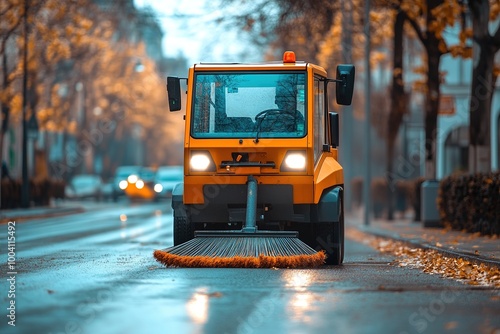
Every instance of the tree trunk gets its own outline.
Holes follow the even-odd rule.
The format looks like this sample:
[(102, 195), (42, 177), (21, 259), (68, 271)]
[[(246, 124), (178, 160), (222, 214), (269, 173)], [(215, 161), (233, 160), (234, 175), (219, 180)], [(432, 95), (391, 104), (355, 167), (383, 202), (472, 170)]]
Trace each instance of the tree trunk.
[(388, 120), (387, 156), (387, 172), (388, 216), (388, 220), (393, 220), (394, 212), (394, 179), (393, 166), (395, 141), (406, 110), (406, 98), (404, 89), (403, 72), (403, 28), (405, 20), (405, 15), (404, 11), (399, 11), (394, 22), (394, 32), (393, 65), (393, 76), (391, 94), (391, 107)]
[[(472, 14), (474, 49), (474, 58), (471, 88), (470, 111), (469, 109), (470, 118), (469, 135), (470, 139), (469, 152), (469, 172), (473, 173), (480, 172), (489, 172), (491, 169), (491, 134), (490, 130), (491, 110), (491, 103), (496, 79), (493, 75), (495, 53), (499, 50), (499, 46), (489, 34), (489, 4), (488, 0), (479, 0), (468, 3)], [(497, 30), (496, 37), (500, 36)]]
[(490, 130), (491, 108), (492, 93), (494, 88), (493, 81), (494, 53), (491, 46), (485, 44), (478, 48), (479, 56), (474, 66), (471, 86), (470, 115), (470, 124), (469, 133), (470, 137), (469, 156), (469, 170), (471, 173), (482, 172), (489, 172), (491, 169), (491, 134)]
[(436, 8), (444, 3), (444, 0), (426, 0), (426, 30), (422, 31), (418, 22), (412, 18), (408, 18), (408, 20), (416, 32), (426, 51), (427, 57), (427, 74), (425, 100), (425, 157), (424, 161), (425, 167), (425, 178), (430, 179), (436, 179), (436, 145), (437, 117), (439, 109), (440, 89), (440, 78), (439, 69), (440, 59), (445, 50), (440, 50), (439, 46), (442, 41), (440, 37), (437, 37), (432, 28), (436, 21), (436, 18), (433, 13)]
[[(6, 103), (0, 102), (1, 106), (1, 113), (0, 136), (0, 165), (3, 164), (3, 150), (5, 133), (7, 132), (9, 123), (9, 117), (10, 111), (9, 107)], [(3, 84), (2, 91), (6, 91), (8, 87), (7, 59), (7, 55), (4, 53), (2, 57), (2, 61), (3, 75), (2, 82)], [(1, 188), (1, 182), (2, 178), (0, 174), (0, 208), (2, 208), (1, 197), (2, 199)], [(2, 50), (5, 50), (6, 38), (2, 44)]]
[(425, 47), (427, 52), (427, 65), (428, 69), (427, 80), (427, 89), (425, 97), (425, 177), (428, 179), (436, 179), (436, 145), (437, 123), (437, 118), (439, 109), (440, 91), (440, 82), (439, 65), (442, 54), (438, 47), (440, 41), (436, 37), (434, 33), (428, 33)]

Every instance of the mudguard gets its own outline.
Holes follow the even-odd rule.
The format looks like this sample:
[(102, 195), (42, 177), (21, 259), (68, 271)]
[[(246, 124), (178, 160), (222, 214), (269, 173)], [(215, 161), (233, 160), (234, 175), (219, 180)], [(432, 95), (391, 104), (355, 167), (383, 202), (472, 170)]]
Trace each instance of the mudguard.
[(339, 205), (341, 201), (342, 192), (343, 190), (341, 186), (337, 186), (332, 188), (325, 190), (321, 197), (316, 210), (318, 222), (338, 222), (340, 217), (341, 209)]
[(171, 206), (172, 204), (172, 209), (177, 209), (183, 206), (184, 183), (180, 183), (176, 184), (172, 191), (172, 199)]

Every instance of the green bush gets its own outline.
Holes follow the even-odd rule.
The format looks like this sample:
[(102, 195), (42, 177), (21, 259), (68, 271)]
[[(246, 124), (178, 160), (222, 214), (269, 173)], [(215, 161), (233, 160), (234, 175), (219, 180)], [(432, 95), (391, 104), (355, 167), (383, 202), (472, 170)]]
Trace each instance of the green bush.
[(453, 175), (441, 180), (439, 187), (438, 198), (438, 208), (440, 213), (440, 217), (444, 225), (456, 230), (464, 230), (471, 233), (480, 233), (486, 235), (500, 234), (500, 172), (493, 173), (485, 173)]

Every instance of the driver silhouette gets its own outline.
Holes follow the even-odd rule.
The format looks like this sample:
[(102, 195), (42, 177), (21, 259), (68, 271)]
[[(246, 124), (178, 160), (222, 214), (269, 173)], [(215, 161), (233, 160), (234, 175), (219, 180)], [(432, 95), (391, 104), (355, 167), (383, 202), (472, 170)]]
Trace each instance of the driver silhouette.
[(304, 120), (303, 116), (297, 109), (296, 95), (295, 92), (290, 91), (283, 87), (279, 86), (276, 90), (275, 103), (280, 111), (287, 114), (292, 116), (295, 121), (295, 125), (296, 125), (302, 122), (303, 125)]

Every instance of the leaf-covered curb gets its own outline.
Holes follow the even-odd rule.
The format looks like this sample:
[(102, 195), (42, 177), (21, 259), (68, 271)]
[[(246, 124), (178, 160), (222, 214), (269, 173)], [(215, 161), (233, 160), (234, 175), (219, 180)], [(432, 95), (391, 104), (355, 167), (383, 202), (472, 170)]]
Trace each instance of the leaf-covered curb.
[(428, 274), (437, 275), (447, 278), (458, 280), (470, 285), (482, 286), (500, 288), (500, 268), (483, 264), (477, 264), (464, 259), (446, 256), (435, 250), (416, 247), (403, 242), (391, 239), (379, 237), (356, 230), (349, 229), (345, 232), (349, 238), (360, 241), (383, 253), (388, 253), (397, 257), (391, 264), (401, 267), (408, 267), (417, 268)]

